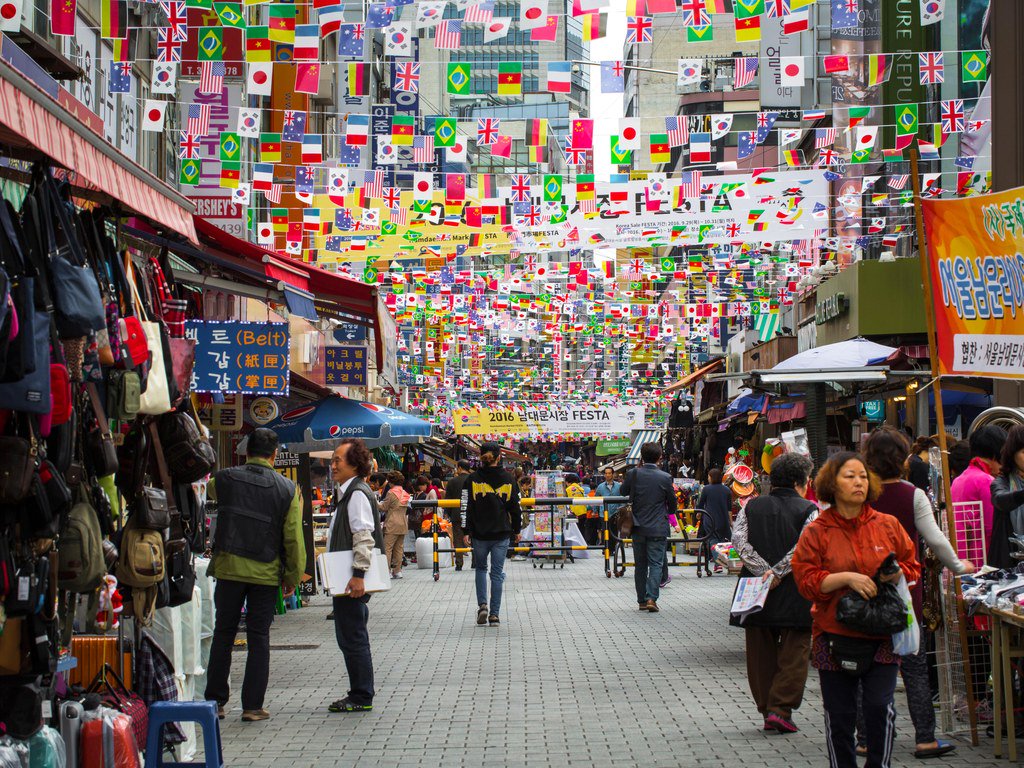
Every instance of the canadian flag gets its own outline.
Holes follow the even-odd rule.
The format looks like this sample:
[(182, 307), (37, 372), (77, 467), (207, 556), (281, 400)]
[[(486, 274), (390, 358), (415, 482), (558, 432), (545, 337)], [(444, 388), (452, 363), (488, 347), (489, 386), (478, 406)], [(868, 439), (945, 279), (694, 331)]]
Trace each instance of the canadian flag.
[(641, 147), (640, 120), (636, 118), (624, 118), (619, 120), (618, 150), (639, 150)]
[(151, 99), (147, 99), (144, 106), (142, 128), (143, 131), (157, 132), (162, 132), (164, 128), (166, 109), (168, 102)]
[(784, 87), (801, 87), (805, 79), (805, 62), (803, 56), (784, 56), (780, 58), (780, 84)]
[(247, 73), (247, 93), (250, 95), (270, 96), (272, 92), (272, 84), (273, 62), (252, 62), (248, 64)]

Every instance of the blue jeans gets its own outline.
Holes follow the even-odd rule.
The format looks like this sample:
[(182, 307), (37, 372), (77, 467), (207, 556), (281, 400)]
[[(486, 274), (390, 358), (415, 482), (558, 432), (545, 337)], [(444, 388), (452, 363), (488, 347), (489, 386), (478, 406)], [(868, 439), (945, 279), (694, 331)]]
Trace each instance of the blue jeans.
[(666, 553), (667, 536), (649, 537), (641, 534), (634, 533), (632, 537), (635, 566), (634, 571), (635, 584), (638, 604), (643, 604), (650, 600), (658, 601), (660, 593), (660, 586)]
[(488, 555), (490, 555), (490, 576), (491, 592), (489, 604), (489, 615), (498, 616), (500, 611), (504, 578), (504, 566), (510, 542), (509, 538), (493, 541), (479, 540), (473, 537), (472, 542), (473, 565), (475, 572), (477, 600), (478, 605), (488, 604), (487, 591), (487, 579)]

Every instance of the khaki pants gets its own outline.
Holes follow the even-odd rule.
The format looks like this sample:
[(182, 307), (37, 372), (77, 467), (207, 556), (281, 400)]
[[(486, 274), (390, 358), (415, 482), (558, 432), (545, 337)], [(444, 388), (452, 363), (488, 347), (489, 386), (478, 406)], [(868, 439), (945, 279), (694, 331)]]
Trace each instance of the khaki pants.
[(393, 574), (399, 573), (402, 567), (403, 551), (403, 547), (406, 534), (403, 533), (399, 534), (385, 534), (384, 539), (384, 554), (389, 562), (390, 569)]
[(746, 653), (748, 680), (756, 706), (764, 716), (774, 713), (790, 720), (793, 710), (798, 708), (802, 701), (808, 670), (810, 656), (811, 632), (806, 630), (766, 627), (746, 627)]

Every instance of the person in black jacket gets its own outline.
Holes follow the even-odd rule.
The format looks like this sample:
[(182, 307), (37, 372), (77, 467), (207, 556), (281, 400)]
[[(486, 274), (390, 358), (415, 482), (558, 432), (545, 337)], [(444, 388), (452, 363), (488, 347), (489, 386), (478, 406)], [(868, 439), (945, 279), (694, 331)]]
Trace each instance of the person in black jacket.
[[(467, 459), (459, 459), (456, 466), (456, 474), (448, 482), (445, 488), (445, 499), (460, 499), (460, 508), (449, 510), (452, 529), (452, 546), (457, 549), (465, 547), (464, 539), (465, 517), (468, 497), (467, 482), (472, 466)], [(463, 570), (464, 558), (462, 552), (455, 552), (455, 571)]]
[[(493, 442), (486, 442), (481, 445), (481, 467), (469, 476), (467, 481), (466, 534), (471, 541), (473, 564), (476, 574), (476, 589), (478, 609), (476, 624), (498, 626), (504, 579), (504, 566), (510, 542), (518, 540), (522, 524), (518, 489), (515, 477), (500, 466), (501, 445)], [(490, 602), (487, 593), (488, 569), (488, 557), (490, 557)]]
[(732, 531), (732, 542), (744, 564), (741, 578), (772, 574), (772, 586), (762, 610), (746, 616), (742, 623), (745, 628), (748, 682), (756, 705), (764, 720), (764, 730), (791, 734), (799, 730), (792, 720), (792, 711), (800, 706), (807, 678), (811, 641), (810, 603), (799, 594), (791, 572), (791, 559), (798, 540), (805, 527), (817, 517), (817, 507), (805, 498), (812, 462), (802, 454), (788, 453), (773, 459), (770, 472), (772, 488), (770, 495), (753, 499), (738, 514)]
[[(703, 487), (697, 502), (697, 509), (702, 510), (698, 532), (699, 537), (706, 540), (706, 547), (709, 554), (709, 559), (713, 559), (712, 548), (719, 543), (729, 541), (731, 536), (730, 525), (730, 512), (732, 505), (732, 493), (728, 487), (723, 484), (723, 471), (718, 467), (708, 470), (708, 484)], [(721, 573), (723, 568), (715, 561), (714, 572)]]
[(633, 524), (632, 536), (635, 565), (634, 574), (637, 599), (640, 610), (655, 613), (660, 610), (657, 604), (668, 536), (670, 531), (668, 517), (678, 511), (677, 499), (671, 476), (656, 466), (662, 457), (662, 449), (659, 443), (652, 442), (641, 445), (641, 457), (643, 464), (628, 474), (621, 488), (621, 495), (631, 497)]

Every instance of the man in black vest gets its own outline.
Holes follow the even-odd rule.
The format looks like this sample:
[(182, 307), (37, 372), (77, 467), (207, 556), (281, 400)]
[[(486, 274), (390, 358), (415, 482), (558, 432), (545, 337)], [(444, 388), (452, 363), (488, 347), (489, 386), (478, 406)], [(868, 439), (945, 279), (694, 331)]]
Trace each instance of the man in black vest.
[[(465, 548), (464, 531), (466, 523), (465, 519), (468, 500), (468, 491), (466, 484), (472, 469), (471, 463), (465, 459), (459, 459), (456, 466), (456, 474), (447, 484), (445, 491), (445, 499), (456, 499), (460, 500), (459, 508), (449, 510), (452, 527), (452, 536), (453, 548)], [(464, 560), (463, 553), (456, 552), (455, 557), (455, 571), (463, 570)]]
[(294, 484), (273, 469), (278, 447), (278, 436), (270, 429), (258, 428), (248, 436), (247, 464), (219, 471), (208, 486), (208, 496), (219, 503), (212, 558), (207, 574), (217, 579), (215, 595), (216, 623), (211, 647), (205, 699), (217, 701), (221, 719), (225, 716), (224, 708), (229, 698), (229, 677), (232, 653), (242, 610), (246, 606), (247, 659), (241, 695), (242, 721), (253, 722), (271, 717), (263, 707), (268, 682), (270, 653), (269, 633), (275, 610), (279, 587), (288, 593), (294, 590), (304, 572), (306, 557), (302, 527), (302, 499)]
[(771, 494), (751, 500), (735, 519), (731, 539), (744, 564), (742, 577), (772, 575), (772, 585), (762, 610), (748, 615), (741, 625), (745, 627), (748, 681), (756, 705), (764, 720), (764, 730), (791, 734), (799, 730), (792, 720), (792, 711), (800, 706), (808, 673), (811, 642), (811, 624), (810, 603), (799, 594), (791, 572), (791, 559), (797, 542), (804, 528), (817, 517), (817, 506), (805, 499), (812, 462), (802, 454), (788, 453), (774, 459), (770, 467)]
[(334, 617), (337, 642), (343, 653), (350, 682), (350, 689), (345, 697), (329, 704), (329, 711), (346, 713), (371, 711), (374, 692), (373, 669), (367, 625), (369, 596), (365, 591), (364, 577), (371, 564), (371, 553), (375, 547), (383, 551), (383, 539), (376, 495), (365, 481), (372, 471), (373, 457), (362, 440), (349, 438), (342, 441), (335, 451), (331, 461), (332, 478), (337, 485), (335, 495), (337, 502), (328, 535), (328, 552), (353, 551), (353, 575), (347, 586), (346, 595), (333, 597)]

